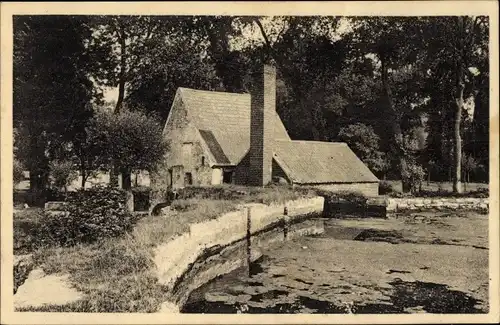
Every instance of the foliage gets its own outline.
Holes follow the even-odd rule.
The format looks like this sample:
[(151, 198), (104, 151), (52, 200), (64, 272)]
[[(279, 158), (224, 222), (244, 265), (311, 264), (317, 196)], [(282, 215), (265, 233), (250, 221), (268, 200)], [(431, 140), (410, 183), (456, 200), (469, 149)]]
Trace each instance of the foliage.
[(409, 180), (410, 188), (411, 193), (414, 194), (418, 193), (420, 190), (421, 185), (423, 180), (425, 176), (425, 171), (422, 166), (415, 161), (413, 160), (409, 160), (407, 165), (405, 169), (403, 169), (403, 177)]
[(162, 128), (160, 123), (153, 117), (148, 116), (140, 112), (124, 109), (119, 114), (115, 114), (109, 111), (102, 110), (96, 113), (97, 117), (97, 124), (100, 131), (105, 142), (105, 151), (101, 153), (104, 157), (108, 158), (109, 163), (115, 160), (118, 168), (132, 172), (136, 170), (150, 170), (156, 168), (156, 163), (162, 159), (165, 153), (167, 146), (162, 136)]
[[(52, 18), (25, 16), (14, 19), (14, 125), (25, 134), (23, 149), (18, 158), (32, 174), (32, 187), (42, 187), (47, 180), (50, 160), (74, 157), (84, 178), (108, 164), (107, 158), (100, 161), (103, 142), (96, 137), (99, 133), (90, 121), (103, 87), (117, 87), (118, 95), (111, 110), (117, 112), (127, 108), (157, 114), (164, 123), (178, 86), (233, 92), (247, 92), (249, 72), (264, 63), (277, 64), (277, 110), (292, 138), (337, 141), (359, 123), (372, 130), (379, 140), (378, 146), (354, 149), (375, 172), (387, 167), (379, 153), (391, 151), (390, 170), (398, 170), (400, 178), (406, 159), (417, 159), (426, 167), (429, 160), (435, 161), (436, 170), (432, 178), (448, 173), (448, 167), (453, 164), (454, 127), (458, 76), (464, 85), (462, 99), (475, 102), (474, 121), (461, 124), (464, 152), (472, 156), (488, 169), (489, 109), (488, 17), (361, 17), (349, 18), (310, 16), (241, 17), (235, 16), (68, 16)], [(429, 133), (424, 142), (419, 140), (419, 151), (425, 146), (425, 157), (415, 157), (413, 141), (405, 135), (424, 130)], [(472, 173), (471, 177), (487, 179), (487, 173)], [(429, 119), (418, 126), (414, 124), (425, 114)], [(357, 130), (364, 140), (359, 143), (368, 144), (364, 131)], [(457, 55), (456, 48), (464, 48), (464, 55)]]
[(87, 73), (92, 68), (85, 46), (85, 41), (90, 35), (90, 30), (86, 24), (86, 18), (82, 16), (43, 16), (17, 15), (13, 19), (14, 37), (13, 86), (13, 126), (25, 132), (25, 149), (23, 163), (30, 172), (31, 189), (44, 189), (48, 183), (49, 161), (55, 158), (63, 158), (66, 150), (65, 143), (82, 130), (81, 124), (89, 117), (88, 103), (97, 96)]
[(379, 194), (382, 195), (390, 194), (394, 192), (394, 190), (391, 184), (392, 183), (390, 183), (386, 181), (381, 181), (379, 184)]
[(385, 171), (387, 167), (387, 162), (385, 158), (385, 154), (379, 150), (380, 146), (380, 138), (374, 131), (372, 127), (366, 125), (361, 123), (356, 123), (343, 128), (339, 131), (339, 138), (346, 142), (349, 146), (364, 163), (373, 171), (377, 173)]
[(106, 150), (108, 145), (107, 138), (107, 130), (102, 128), (105, 127), (99, 118), (100, 114), (93, 114), (92, 118), (85, 123), (83, 131), (73, 137), (71, 141), (73, 154), (73, 160), (79, 171), (82, 178), (82, 188), (84, 188), (86, 180), (100, 170), (103, 170), (107, 167), (109, 167), (109, 158), (106, 154)]
[(469, 155), (463, 155), (462, 161), (462, 165), (466, 173), (470, 173), (470, 172), (474, 171), (480, 167), (480, 165), (476, 159), (473, 156)]
[(57, 189), (67, 191), (67, 187), (75, 180), (78, 178), (78, 173), (74, 169), (73, 163), (70, 161), (55, 160), (50, 162), (49, 166), (50, 170), (50, 176), (52, 185)]
[[(64, 211), (44, 211), (37, 210), (33, 213), (31, 209), (26, 212), (20, 212), (14, 216), (15, 250), (30, 251), (40, 248), (70, 246), (81, 243), (90, 243), (100, 240), (121, 235), (131, 230), (138, 219), (125, 210), (125, 193), (119, 189), (104, 187), (96, 187), (88, 190), (81, 190), (70, 194)], [(28, 216), (23, 216), (18, 214), (27, 212)]]
[(13, 181), (14, 185), (15, 185), (19, 183), (23, 180), (24, 180), (24, 168), (20, 161), (18, 159), (14, 158), (13, 163)]
[(19, 148), (20, 146), (22, 147), (22, 139), (18, 130), (18, 129), (14, 128), (13, 133), (13, 184), (16, 185), (21, 182), (24, 178), (24, 166), (19, 156), (23, 157), (22, 155), (23, 148)]
[(42, 245), (40, 238), (41, 234), (40, 231), (40, 227), (44, 220), (43, 210), (40, 208), (27, 208), (29, 209), (18, 210), (13, 213), (13, 244), (14, 254), (19, 255), (31, 253), (34, 250)]
[(105, 187), (94, 187), (87, 190), (80, 190), (72, 194), (69, 199), (67, 209), (68, 214), (64, 217), (54, 218), (52, 225), (48, 228), (54, 228), (55, 234), (61, 244), (65, 245), (69, 245), (81, 242), (92, 242), (102, 238), (115, 237), (131, 230), (136, 221), (134, 216), (126, 211), (125, 204), (126, 194), (121, 190), (115, 188)]
[(294, 188), (290, 186), (272, 185), (265, 187), (249, 187), (234, 185), (220, 185), (222, 186), (200, 187), (191, 186), (177, 190), (177, 199), (192, 199), (228, 200), (240, 203), (256, 202), (265, 204), (280, 203), (300, 198), (313, 196), (315, 192), (311, 189), (303, 188)]
[(484, 188), (478, 188), (478, 189), (461, 193), (455, 193), (452, 191), (441, 189), (436, 191), (428, 190), (424, 190), (420, 191), (416, 196), (418, 197), (445, 198), (449, 197), (450, 198), (489, 198), (489, 190)]

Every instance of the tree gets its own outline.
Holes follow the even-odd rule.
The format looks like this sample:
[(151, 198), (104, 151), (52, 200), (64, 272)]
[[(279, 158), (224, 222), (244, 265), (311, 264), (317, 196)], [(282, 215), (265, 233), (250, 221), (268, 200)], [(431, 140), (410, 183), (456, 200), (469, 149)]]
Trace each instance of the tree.
[(465, 177), (464, 176), (465, 183), (469, 183), (470, 181), (470, 174), (471, 172), (475, 172), (480, 166), (480, 165), (476, 159), (472, 156), (468, 155), (464, 155), (462, 158), (463, 166)]
[[(84, 188), (88, 178), (93, 176), (96, 172), (110, 167), (109, 157), (106, 154), (106, 150), (108, 145), (107, 140), (107, 130), (102, 128), (107, 125), (100, 119), (102, 115), (98, 114), (92, 117), (86, 124), (83, 132), (81, 132), (74, 136), (72, 140), (72, 149), (74, 165), (76, 165), (81, 174), (81, 187)], [(111, 108), (107, 107), (108, 111), (111, 111)]]
[(387, 167), (387, 162), (384, 153), (380, 151), (379, 145), (380, 139), (378, 135), (374, 132), (373, 128), (361, 123), (356, 123), (342, 128), (339, 133), (339, 138), (347, 143), (360, 159), (374, 172), (380, 175), (384, 173)]
[(20, 183), (24, 178), (24, 167), (20, 159), (19, 160), (20, 142), (20, 135), (18, 129), (14, 128), (13, 133), (13, 141), (14, 139), (13, 148), (13, 184), (16, 185)]
[(411, 191), (410, 168), (408, 161), (414, 159), (412, 150), (405, 146), (404, 136), (405, 132), (403, 122), (412, 116), (414, 109), (423, 99), (421, 92), (424, 71), (427, 71), (428, 62), (425, 55), (422, 36), (426, 29), (427, 22), (422, 17), (361, 17), (352, 19), (354, 38), (356, 45), (353, 51), (359, 59), (369, 57), (375, 61), (378, 68), (375, 76), (379, 81), (382, 87), (383, 108), (382, 114), (387, 126), (391, 131), (391, 150), (398, 161), (398, 168), (403, 186), (403, 192)]
[(176, 19), (165, 19), (158, 16), (93, 16), (91, 20), (92, 36), (89, 40), (89, 52), (96, 64), (91, 73), (99, 86), (118, 87), (118, 96), (114, 110), (117, 114), (122, 109), (125, 99), (128, 84), (137, 74), (143, 64), (151, 59), (150, 52), (157, 48), (165, 45), (165, 38), (173, 27)]
[(101, 136), (105, 144), (105, 148), (102, 152), (102, 155), (107, 158), (110, 165), (113, 161), (122, 173), (122, 187), (126, 190), (130, 190), (132, 185), (130, 176), (132, 172), (139, 170), (146, 170), (151, 171), (155, 169), (157, 164), (164, 156), (167, 149), (167, 145), (162, 136), (162, 126), (157, 119), (140, 112), (124, 109), (118, 114), (106, 110), (96, 111), (96, 116), (98, 128), (102, 133)]
[(78, 178), (78, 175), (74, 169), (73, 163), (67, 159), (66, 161), (60, 160), (55, 160), (50, 162), (50, 176), (53, 186), (59, 190), (64, 189), (65, 194), (67, 191), (67, 187), (74, 181)]
[[(453, 146), (451, 152), (453, 156), (453, 192), (460, 194), (463, 190), (461, 182), (462, 170), (462, 123), (464, 107), (464, 100), (470, 95), (474, 93), (476, 73), (472, 71), (482, 72), (476, 67), (484, 65), (484, 56), (488, 51), (488, 34), (489, 22), (487, 17), (454, 16), (456, 17), (440, 17), (431, 21), (431, 26), (438, 31), (429, 37), (429, 51), (433, 56), (436, 63), (448, 63), (448, 73), (452, 80), (451, 89), (451, 97), (453, 102), (450, 114), (453, 122), (452, 128), (452, 138)], [(432, 50), (439, 43), (439, 53), (435, 53), (436, 49)]]
[[(338, 17), (246, 17), (241, 21), (255, 25), (264, 42), (262, 48), (255, 47), (255, 51), (261, 52), (258, 64), (269, 62), (273, 63), (277, 66), (278, 74), (278, 80), (283, 83), (285, 91), (278, 93), (278, 113), (283, 116), (284, 123), (293, 138), (324, 140), (332, 139), (338, 133), (327, 123), (331, 118), (337, 116), (339, 112), (339, 97), (336, 91), (334, 79), (343, 72), (346, 51), (346, 42), (332, 40), (328, 34), (338, 26)], [(284, 98), (280, 94), (287, 94)]]
[(41, 191), (46, 188), (49, 178), (49, 163), (55, 156), (64, 154), (61, 149), (81, 128), (82, 122), (90, 117), (87, 104), (92, 101), (95, 94), (92, 83), (87, 74), (90, 64), (85, 41), (91, 36), (85, 17), (61, 16), (29, 16), (22, 15), (14, 17), (13, 97), (13, 125), (21, 130), (27, 144), (23, 154), (23, 162), (30, 173), (30, 190)]

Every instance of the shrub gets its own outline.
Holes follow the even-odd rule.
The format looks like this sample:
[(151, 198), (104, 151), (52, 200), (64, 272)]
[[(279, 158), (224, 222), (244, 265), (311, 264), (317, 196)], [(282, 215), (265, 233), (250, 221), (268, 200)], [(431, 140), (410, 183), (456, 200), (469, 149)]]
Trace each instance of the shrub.
[(24, 170), (23, 166), (20, 162), (19, 160), (15, 159), (13, 161), (13, 184), (16, 185), (22, 181), (24, 180), (24, 175), (23, 170)]
[(118, 236), (132, 229), (135, 223), (138, 219), (128, 212), (125, 205), (126, 193), (122, 190), (116, 188), (106, 187), (96, 187), (86, 190), (80, 190), (71, 194), (68, 198), (68, 204), (65, 209), (64, 213), (46, 213), (44, 222), (42, 223), (41, 232), (47, 235), (43, 239), (49, 244), (56, 244), (62, 246), (69, 246), (79, 243), (86, 243), (93, 242), (101, 238), (114, 237)]
[(15, 254), (26, 254), (31, 252), (35, 249), (39, 247), (40, 241), (40, 231), (41, 225), (44, 219), (43, 209), (39, 208), (30, 208), (27, 209), (16, 211), (13, 216), (13, 249)]
[(78, 178), (78, 173), (74, 170), (72, 162), (68, 161), (52, 161), (50, 164), (50, 177), (52, 185), (57, 189), (67, 191), (67, 187), (74, 181)]
[(392, 186), (389, 182), (385, 181), (381, 181), (379, 184), (379, 194), (381, 195), (390, 194), (395, 191), (394, 190)]
[(66, 199), (66, 192), (64, 192), (57, 188), (55, 188), (51, 187), (53, 188), (48, 188), (44, 190), (44, 196), (46, 201), (65, 201)]
[(422, 182), (425, 176), (425, 171), (421, 165), (411, 159), (407, 162), (407, 167), (402, 170), (403, 173), (402, 178), (408, 180), (410, 185), (410, 189), (411, 193), (415, 195), (419, 192), (421, 188)]

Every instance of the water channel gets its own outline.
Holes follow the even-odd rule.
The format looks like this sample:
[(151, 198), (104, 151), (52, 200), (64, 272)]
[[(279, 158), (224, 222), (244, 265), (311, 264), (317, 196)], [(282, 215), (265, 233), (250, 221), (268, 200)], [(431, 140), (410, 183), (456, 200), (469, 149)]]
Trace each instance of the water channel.
[[(437, 216), (434, 221), (417, 223), (404, 220), (354, 220), (351, 224), (330, 219), (323, 219), (325, 230), (324, 234), (296, 238), (283, 242), (274, 243), (263, 251), (263, 256), (251, 265), (250, 274), (248, 268), (242, 268), (217, 278), (192, 292), (181, 312), (188, 313), (323, 313), (334, 314), (357, 313), (382, 314), (409, 313), (487, 313), (486, 299), (488, 278), (487, 269), (487, 249), (484, 249), (483, 233), (469, 233), (470, 238), (461, 238), (462, 226), (454, 217)], [(463, 268), (474, 264), (476, 270), (463, 272)], [(484, 221), (480, 215), (478, 220), (471, 218), (473, 225)]]

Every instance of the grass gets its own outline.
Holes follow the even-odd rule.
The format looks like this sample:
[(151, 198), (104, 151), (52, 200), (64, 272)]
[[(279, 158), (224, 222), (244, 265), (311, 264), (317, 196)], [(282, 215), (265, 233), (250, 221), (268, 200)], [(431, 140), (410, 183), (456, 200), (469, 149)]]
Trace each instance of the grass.
[[(67, 248), (55, 247), (35, 250), (33, 254), (35, 264), (43, 268), (46, 273), (69, 273), (74, 287), (85, 294), (85, 299), (63, 306), (46, 306), (38, 308), (26, 308), (19, 311), (108, 312), (155, 312), (166, 298), (166, 293), (158, 281), (154, 270), (153, 253), (156, 246), (169, 240), (174, 236), (187, 232), (191, 224), (213, 219), (220, 215), (237, 209), (240, 204), (255, 202), (267, 204), (275, 202), (279, 203), (303, 197), (313, 196), (314, 192), (310, 190), (276, 186), (263, 188), (251, 188), (235, 186), (222, 186), (210, 188), (190, 188), (181, 193), (181, 198), (172, 204), (173, 213), (168, 216), (148, 216), (141, 219), (132, 231), (118, 238), (105, 239), (95, 244), (82, 244)], [(29, 209), (15, 214), (14, 222), (40, 222), (39, 210)], [(15, 235), (14, 243), (24, 240)], [(16, 234), (23, 236), (21, 232)]]
[[(453, 186), (452, 182), (431, 182), (423, 181), (422, 184), (422, 191), (418, 196), (426, 197), (429, 196), (457, 197), (488, 197), (489, 183), (463, 183), (464, 189), (464, 193), (460, 194), (455, 194), (452, 192)], [(402, 193), (402, 185), (401, 181), (392, 181), (382, 181), (389, 184), (392, 188), (394, 196), (399, 194), (397, 193)]]

